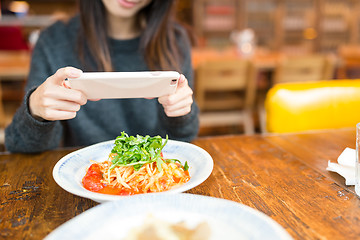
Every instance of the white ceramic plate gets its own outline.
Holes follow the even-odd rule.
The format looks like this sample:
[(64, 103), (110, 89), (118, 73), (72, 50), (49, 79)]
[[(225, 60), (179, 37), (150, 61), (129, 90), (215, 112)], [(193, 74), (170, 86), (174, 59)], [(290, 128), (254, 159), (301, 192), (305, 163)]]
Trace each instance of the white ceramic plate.
[(247, 239), (256, 240), (260, 239), (275, 240), (289, 240), (293, 238), (277, 223), (269, 217), (262, 213), (250, 207), (232, 201), (216, 198), (183, 193), (181, 194), (138, 195), (131, 198), (124, 198), (119, 200), (101, 204), (81, 214), (65, 223), (56, 229), (45, 238), (45, 240), (75, 239), (80, 240), (93, 240), (97, 239), (118, 240), (122, 240), (135, 228), (141, 227), (145, 220), (150, 214), (157, 219), (173, 224), (184, 221), (188, 228), (193, 228), (200, 223), (205, 222), (209, 225), (210, 229), (211, 240), (238, 240)]
[[(91, 199), (98, 202), (102, 202), (116, 200), (124, 197), (125, 196), (120, 196), (104, 194), (92, 192), (84, 188), (81, 181), (86, 172), (87, 168), (91, 165), (90, 160), (101, 162), (107, 160), (110, 152), (114, 145), (114, 140), (108, 141), (89, 146), (71, 153), (65, 156), (58, 161), (53, 170), (53, 176), (57, 184), (65, 190), (75, 195)], [(213, 161), (210, 155), (206, 151), (199, 147), (189, 143), (171, 140), (169, 140), (163, 150), (164, 158), (179, 159), (183, 165), (187, 160), (189, 167), (190, 180), (186, 183), (177, 188), (165, 192), (167, 193), (178, 193), (186, 191), (197, 186), (207, 179), (211, 173), (213, 168)], [(150, 193), (153, 194), (160, 194), (158, 193)]]

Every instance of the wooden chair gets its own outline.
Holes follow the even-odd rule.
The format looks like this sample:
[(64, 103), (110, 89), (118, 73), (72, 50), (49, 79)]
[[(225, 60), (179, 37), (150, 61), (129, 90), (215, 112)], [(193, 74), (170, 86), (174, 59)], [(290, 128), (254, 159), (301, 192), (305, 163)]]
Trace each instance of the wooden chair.
[(338, 55), (340, 59), (340, 65), (337, 70), (337, 78), (342, 79), (349, 79), (360, 78), (360, 45), (344, 45), (339, 47), (338, 51)]
[(356, 124), (360, 121), (360, 79), (358, 80), (338, 80), (302, 83), (288, 83), (278, 84), (271, 88), (268, 93), (265, 100), (266, 118), (266, 126), (267, 132), (274, 133), (284, 133), (326, 129), (331, 129), (351, 127), (355, 128)]
[[(335, 60), (329, 55), (318, 55), (314, 54), (312, 55), (298, 55), (285, 58), (280, 62), (276, 66), (272, 80), (272, 82), (275, 86), (275, 84), (291, 82), (302, 82), (317, 81), (333, 79), (334, 72)], [(265, 97), (266, 96), (262, 96), (258, 103), (258, 113), (260, 125), (261, 132), (266, 132), (266, 113), (264, 105)]]
[(274, 84), (288, 82), (295, 82), (316, 81), (320, 80), (333, 79), (334, 71), (334, 61), (329, 56), (321, 55), (306, 55), (302, 56), (298, 56), (288, 57), (278, 64), (275, 70), (273, 81)]
[(253, 111), (256, 89), (254, 69), (253, 65), (247, 60), (236, 59), (230, 60), (213, 60), (201, 63), (196, 70), (196, 76), (195, 97), (201, 111), (200, 116), (200, 127), (215, 127), (237, 125), (243, 125), (245, 134), (254, 134)]
[(0, 26), (0, 37), (1, 35), (0, 42), (0, 50), (29, 50), (29, 47), (27, 42), (23, 35), (21, 27), (17, 26)]

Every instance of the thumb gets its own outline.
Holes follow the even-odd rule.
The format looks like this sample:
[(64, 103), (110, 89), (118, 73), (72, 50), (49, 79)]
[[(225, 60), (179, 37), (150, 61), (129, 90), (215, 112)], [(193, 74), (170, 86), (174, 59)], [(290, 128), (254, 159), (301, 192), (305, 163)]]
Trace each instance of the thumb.
[(182, 74), (181, 74), (179, 79), (178, 86), (179, 87), (183, 87), (181, 86), (187, 85), (187, 81), (186, 77)]
[(66, 68), (62, 68), (58, 69), (56, 73), (48, 78), (48, 80), (57, 85), (63, 85), (63, 81), (67, 78), (77, 78), (81, 76), (83, 72), (82, 71), (82, 70), (72, 67), (64, 67)]

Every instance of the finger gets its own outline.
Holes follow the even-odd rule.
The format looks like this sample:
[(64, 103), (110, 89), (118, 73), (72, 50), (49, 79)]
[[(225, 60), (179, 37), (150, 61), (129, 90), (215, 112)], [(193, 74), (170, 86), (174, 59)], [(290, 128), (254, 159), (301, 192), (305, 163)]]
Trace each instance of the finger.
[(52, 87), (54, 88), (49, 88), (45, 89), (44, 93), (43, 93), (45, 98), (48, 97), (46, 98), (54, 99), (62, 101), (68, 101), (76, 103), (81, 105), (85, 105), (87, 102), (87, 98), (85, 94), (84, 94), (80, 91), (73, 89), (69, 89), (62, 87)]
[(62, 86), (68, 89), (72, 89), (71, 88), (69, 85), (68, 81), (63, 81), (62, 84)]
[(182, 99), (186, 93), (186, 90), (190, 90), (192, 95), (192, 91), (191, 89), (188, 85), (188, 81), (187, 80), (183, 74), (181, 74), (179, 79), (177, 88), (175, 92), (175, 93), (168, 95), (162, 96), (158, 98), (159, 103), (167, 105), (174, 101), (174, 102), (178, 101)]
[(45, 110), (41, 115), (42, 118), (50, 121), (61, 120), (66, 120), (75, 118), (77, 113), (76, 111), (61, 111), (54, 109), (45, 109)]
[(183, 87), (183, 86), (188, 84), (187, 81), (186, 77), (182, 74), (181, 73), (179, 80), (178, 87)]
[(187, 106), (187, 107), (182, 108), (170, 111), (170, 110), (163, 109), (165, 110), (165, 114), (169, 117), (176, 117), (183, 116), (189, 113), (190, 113), (191, 109), (191, 106)]
[(191, 94), (189, 93), (190, 94), (180, 95), (183, 96), (178, 102), (174, 97), (178, 97), (176, 96), (169, 96), (166, 98), (159, 99), (159, 103), (162, 104), (162, 105), (167, 116), (180, 116), (185, 115), (191, 111), (191, 107), (193, 103), (193, 99)]
[(83, 72), (82, 71), (82, 70), (72, 67), (64, 67), (66, 68), (62, 68), (58, 69), (56, 73), (48, 78), (48, 82), (49, 81), (57, 85), (61, 86), (63, 85), (63, 81), (67, 78), (76, 78), (81, 76)]
[(60, 111), (67, 111), (76, 112), (80, 110), (81, 105), (74, 102), (68, 101), (59, 101), (55, 99), (47, 98), (42, 101), (42, 107), (48, 109), (52, 109)]
[(190, 109), (193, 102), (192, 98), (187, 98), (174, 104), (165, 106), (163, 105), (164, 106), (164, 110), (168, 112), (171, 112), (180, 110), (185, 108), (189, 108), (190, 106)]
[(177, 90), (175, 94), (165, 96), (158, 98), (159, 103), (163, 105), (164, 106), (168, 106), (173, 105), (177, 103), (181, 102), (185, 99), (189, 98), (192, 100), (193, 91), (192, 90), (190, 87), (184, 87)]

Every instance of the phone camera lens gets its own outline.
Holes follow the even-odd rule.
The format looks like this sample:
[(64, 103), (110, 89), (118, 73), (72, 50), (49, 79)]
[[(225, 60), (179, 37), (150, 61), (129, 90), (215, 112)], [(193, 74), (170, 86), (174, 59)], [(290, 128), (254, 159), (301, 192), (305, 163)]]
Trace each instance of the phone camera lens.
[(171, 81), (171, 85), (176, 85), (177, 81), (177, 79), (172, 79)]

